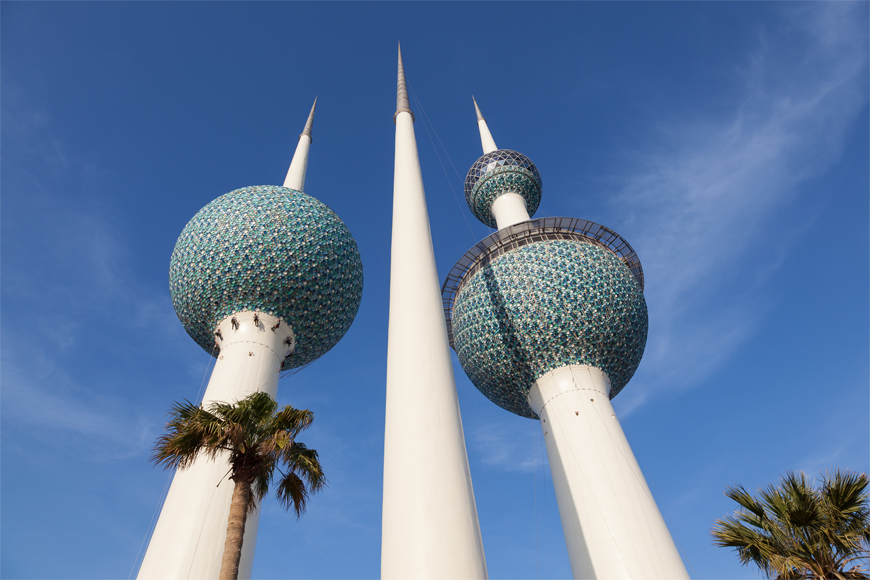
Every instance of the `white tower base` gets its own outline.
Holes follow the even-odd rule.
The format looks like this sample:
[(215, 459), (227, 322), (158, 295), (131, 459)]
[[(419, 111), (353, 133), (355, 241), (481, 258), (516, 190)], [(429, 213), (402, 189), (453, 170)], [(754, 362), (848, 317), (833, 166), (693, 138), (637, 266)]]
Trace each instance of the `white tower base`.
[(530, 406), (540, 416), (571, 567), (574, 578), (595, 579), (653, 579), (672, 580), (689, 578), (681, 559), (617, 419), (609, 399), (610, 380), (600, 369), (584, 365), (571, 365), (552, 371), (540, 378), (529, 393)]
[[(137, 578), (159, 580), (190, 579), (200, 580), (218, 578), (224, 548), (229, 511), (234, 485), (228, 476), (229, 464), (224, 460), (213, 461), (201, 459), (189, 468), (176, 472), (146, 553)], [(221, 321), (218, 327), (223, 338), (218, 340), (221, 349), (203, 399), (203, 405), (213, 402), (235, 402), (255, 392), (266, 392), (275, 399), (281, 363), (294, 346), (292, 329), (283, 322), (277, 330), (272, 330), (278, 319), (262, 313), (258, 315), (259, 323), (254, 325), (254, 312), (242, 312)], [(251, 576), (259, 516), (259, 509), (248, 514), (238, 577), (245, 580)], [(232, 323), (232, 317), (238, 322), (236, 328)]]

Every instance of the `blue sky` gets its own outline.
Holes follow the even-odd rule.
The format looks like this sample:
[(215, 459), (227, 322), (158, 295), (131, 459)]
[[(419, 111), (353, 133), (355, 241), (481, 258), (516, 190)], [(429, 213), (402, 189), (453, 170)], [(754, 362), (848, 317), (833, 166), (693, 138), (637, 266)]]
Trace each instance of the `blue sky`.
[[(255, 578), (370, 578), (379, 576), (380, 524), (395, 91), (396, 41), (402, 41), (440, 276), (489, 229), (474, 219), (461, 198), (464, 173), (481, 153), (471, 98), (475, 94), (499, 146), (519, 150), (535, 160), (545, 184), (538, 214), (587, 218), (615, 229), (633, 245), (644, 265), (651, 331), (638, 373), (613, 404), (691, 575), (696, 578), (756, 578), (731, 552), (711, 546), (709, 531), (715, 519), (734, 510), (722, 491), (733, 483), (756, 489), (788, 470), (868, 469), (868, 261), (868, 3), (57, 3), (3, 2), (0, 6), (0, 190), (2, 194), (2, 520), (3, 578), (127, 578), (135, 567), (168, 476), (147, 461), (172, 402), (200, 394), (212, 360), (185, 333), (172, 310), (168, 289), (169, 256), (185, 223), (209, 200), (241, 186), (281, 183), (315, 94), (319, 96), (306, 190), (342, 216), (358, 242), (365, 270), (365, 290), (357, 320), (340, 344), (316, 363), (281, 381), (278, 402), (314, 410), (317, 420), (302, 440), (320, 451), (330, 484), (298, 522), (269, 500), (264, 504), (254, 569)], [(571, 574), (538, 424), (506, 413), (479, 394), (456, 364), (457, 383), (489, 572), (492, 578), (564, 578)]]

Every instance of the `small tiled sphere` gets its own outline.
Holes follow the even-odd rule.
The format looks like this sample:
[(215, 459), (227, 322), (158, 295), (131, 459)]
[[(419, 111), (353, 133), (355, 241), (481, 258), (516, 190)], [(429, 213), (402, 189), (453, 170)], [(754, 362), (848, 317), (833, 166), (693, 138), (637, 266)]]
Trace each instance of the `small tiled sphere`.
[(174, 308), (188, 334), (207, 351), (215, 355), (215, 330), (219, 321), (234, 313), (248, 310), (266, 313), (281, 319), (292, 327), (296, 340), (296, 348), (283, 363), (282, 369), (296, 368), (316, 359), (333, 347), (351, 326), (360, 304), (363, 284), (362, 264), (357, 246), (349, 230), (337, 215), (320, 201), (293, 189), (274, 186), (253, 186), (232, 191), (214, 200), (197, 213), (183, 229), (172, 254), (170, 268), (170, 290)]
[(468, 173), (465, 182), (465, 197), (469, 208), (480, 221), (493, 228), (497, 227), (496, 220), (491, 210), (493, 204), (498, 197), (507, 193), (516, 193), (525, 199), (529, 216), (533, 216), (540, 204), (542, 187), (541, 176), (536, 166), (527, 156), (515, 151), (504, 149), (484, 154), (474, 163)]
[(605, 372), (611, 380), (611, 398), (619, 393), (637, 369), (645, 347), (648, 325), (647, 309), (643, 293), (629, 268), (612, 252), (597, 245), (577, 240), (550, 240), (531, 243), (499, 256), (476, 272), (460, 288), (453, 305), (452, 320), (454, 345), (461, 365), (472, 382), (484, 395), (503, 408), (521, 416), (537, 418), (527, 402), (527, 395), (536, 380), (548, 372), (567, 365), (592, 365)]

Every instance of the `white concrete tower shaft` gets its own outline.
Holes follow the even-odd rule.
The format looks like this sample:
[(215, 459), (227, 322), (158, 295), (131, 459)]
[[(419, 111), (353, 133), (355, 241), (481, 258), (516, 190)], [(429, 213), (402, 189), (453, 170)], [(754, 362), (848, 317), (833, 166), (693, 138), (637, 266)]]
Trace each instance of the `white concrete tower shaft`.
[(610, 379), (598, 368), (582, 365), (571, 365), (551, 371), (539, 379), (528, 394), (531, 407), (540, 417), (571, 567), (574, 578), (615, 580), (620, 579), (666, 580), (689, 579), (687, 572), (620, 425), (609, 399)]
[[(192, 467), (176, 471), (137, 578), (160, 580), (218, 578), (224, 548), (228, 518), (234, 485), (228, 476), (229, 465), (226, 460), (199, 459)], [(283, 324), (272, 330), (278, 319), (263, 313), (241, 312), (224, 319), (218, 326), (220, 351), (203, 398), (203, 406), (215, 402), (235, 402), (255, 392), (266, 392), (276, 398), (280, 365), (292, 348), (293, 334), (289, 325)], [(248, 514), (238, 578), (250, 578), (252, 569), (260, 510), (256, 509)]]
[[(200, 459), (192, 466), (175, 473), (137, 577), (141, 580), (161, 580), (217, 578), (219, 574), (234, 483), (228, 477), (229, 464), (225, 461)], [(280, 368), (283, 361), (295, 346), (293, 331), (290, 326), (274, 317), (264, 313), (238, 312), (224, 319), (218, 324), (216, 339), (220, 351), (202, 401), (203, 406), (213, 402), (235, 402), (255, 392), (266, 392), (276, 399)], [(312, 107), (284, 185), (300, 191), (304, 186), (314, 111)], [(246, 579), (251, 577), (259, 518), (259, 508), (248, 514), (239, 569), (239, 579)]]
[[(493, 203), (491, 210), (496, 220), (498, 229), (502, 229), (530, 219), (525, 199), (519, 194), (510, 192), (500, 195)], [(484, 155), (498, 150), (487, 124), (474, 97), (473, 97)]]
[(420, 166), (401, 57), (399, 51), (396, 124), (387, 377), (381, 570), (382, 579), (462, 579), (487, 578), (487, 574), (452, 366)]

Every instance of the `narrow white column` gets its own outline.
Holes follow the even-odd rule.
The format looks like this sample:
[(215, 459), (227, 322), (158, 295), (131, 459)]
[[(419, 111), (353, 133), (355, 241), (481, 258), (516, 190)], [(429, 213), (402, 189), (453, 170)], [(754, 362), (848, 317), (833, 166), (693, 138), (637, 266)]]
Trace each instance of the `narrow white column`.
[[(167, 580), (178, 579), (202, 580), (218, 577), (224, 546), (233, 486), (228, 474), (229, 466), (226, 460), (198, 460), (192, 467), (176, 472), (138, 574), (139, 579)], [(220, 322), (220, 352), (203, 399), (203, 405), (216, 401), (234, 402), (258, 391), (267, 392), (275, 399), (281, 363), (294, 346), (292, 329), (284, 323), (272, 330), (278, 319), (262, 313), (258, 315), (258, 324), (254, 323), (255, 312), (241, 312)], [(251, 578), (259, 515), (259, 508), (248, 514), (238, 578)]]
[(309, 153), (310, 146), (312, 142), (312, 135), (313, 121), (317, 99), (316, 97), (303, 131), (299, 138), (298, 144), (283, 184), (283, 186), (294, 189), (298, 191), (304, 191)]
[(505, 193), (496, 198), (491, 207), (491, 211), (496, 220), (498, 229), (500, 230), (510, 226), (530, 219), (527, 209), (526, 201), (522, 196), (516, 193)]
[(396, 116), (395, 163), (391, 259), (384, 468), (381, 573), (383, 579), (462, 579), (487, 578), (487, 574), (449, 349), (412, 116), (408, 104), (400, 53), (399, 58), (399, 96)]
[(610, 380), (600, 369), (583, 365), (571, 365), (552, 371), (539, 379), (528, 395), (531, 407), (540, 417), (571, 566), (574, 579), (689, 579), (686, 570), (613, 410), (609, 397)]

